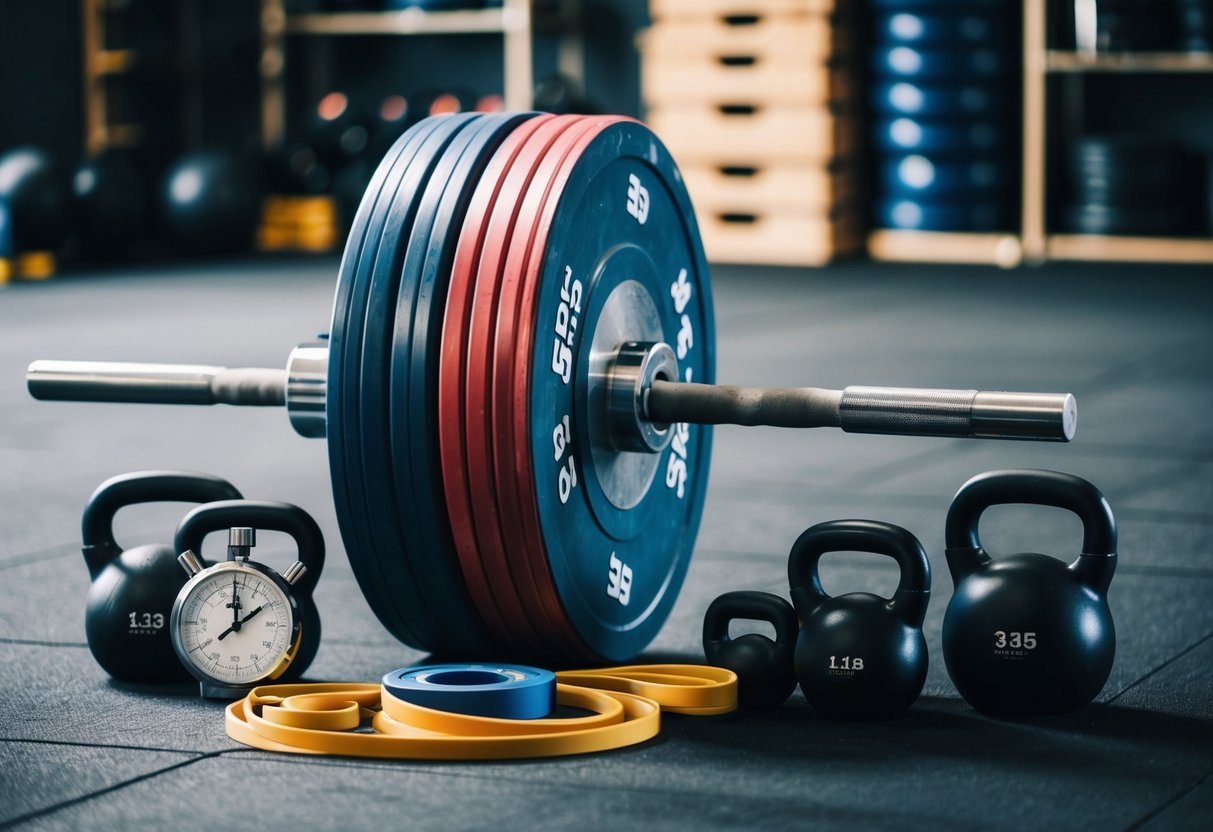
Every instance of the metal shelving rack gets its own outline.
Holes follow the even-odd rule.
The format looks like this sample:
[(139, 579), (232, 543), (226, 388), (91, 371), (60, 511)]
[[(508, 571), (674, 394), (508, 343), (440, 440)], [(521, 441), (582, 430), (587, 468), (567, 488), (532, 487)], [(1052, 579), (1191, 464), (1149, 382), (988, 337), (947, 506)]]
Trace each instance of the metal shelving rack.
[[(526, 110), (532, 106), (533, 82), (532, 74), (533, 18), (530, 0), (503, 0), (501, 7), (429, 12), (414, 8), (392, 11), (286, 14), (283, 0), (261, 0), (261, 61), (262, 139), (266, 147), (275, 146), (282, 139), (285, 129), (285, 100), (283, 77), (285, 70), (285, 40), (287, 36), (327, 36), (372, 35), (397, 36), (481, 34), (501, 34), (503, 41), (504, 102), (508, 110)], [(579, 80), (584, 76), (580, 38), (564, 37), (560, 42), (559, 65), (562, 71)], [(579, 31), (577, 3), (563, 2), (560, 16), (566, 32)]]

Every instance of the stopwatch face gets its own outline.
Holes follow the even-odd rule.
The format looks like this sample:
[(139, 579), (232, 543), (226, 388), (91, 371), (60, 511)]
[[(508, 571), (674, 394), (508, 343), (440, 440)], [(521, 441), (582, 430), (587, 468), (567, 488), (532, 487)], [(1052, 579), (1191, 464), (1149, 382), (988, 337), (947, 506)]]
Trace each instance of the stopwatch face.
[(179, 655), (187, 666), (211, 680), (228, 685), (244, 685), (275, 677), (285, 669), (284, 661), (292, 652), (297, 631), (293, 602), (278, 583), (266, 575), (247, 567), (207, 570), (195, 578), (197, 582), (187, 589), (174, 613), (173, 637)]

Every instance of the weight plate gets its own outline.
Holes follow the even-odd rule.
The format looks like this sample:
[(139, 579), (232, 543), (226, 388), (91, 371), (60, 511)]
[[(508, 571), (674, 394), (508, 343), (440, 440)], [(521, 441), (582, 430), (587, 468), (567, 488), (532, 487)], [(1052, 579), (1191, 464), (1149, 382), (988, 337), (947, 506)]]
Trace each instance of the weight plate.
[(346, 447), (352, 458), (346, 462), (352, 477), (361, 474), (363, 486), (360, 502), (367, 529), (368, 557), (374, 559), (384, 580), (375, 587), (381, 607), (393, 608), (404, 629), (416, 638), (409, 644), (421, 648), (434, 644), (433, 601), (426, 597), (420, 575), (415, 572), (404, 546), (390, 463), (390, 429), (385, 392), (387, 386), (394, 300), (400, 281), (400, 266), (404, 251), (412, 239), (414, 216), (427, 179), (444, 148), (467, 122), (467, 118), (423, 121), (414, 128), (420, 140), (411, 154), (401, 158), (395, 183), (389, 180), (371, 216), (360, 270), (367, 285), (363, 317), (361, 355), (356, 385), (349, 385), (343, 402), (348, 426), (354, 425), (355, 438), (347, 431)]
[(1067, 205), (1062, 212), (1062, 222), (1067, 229), (1075, 233), (1099, 235), (1137, 235), (1148, 236), (1173, 234), (1180, 235), (1192, 232), (1190, 215), (1178, 206), (1151, 206), (1147, 207), (1113, 206), (1094, 204)]
[(949, 199), (962, 195), (978, 197), (996, 192), (1009, 190), (1018, 179), (1016, 167), (1011, 160), (998, 156), (981, 156), (959, 160), (955, 159), (943, 161), (936, 157), (915, 154), (901, 157), (887, 157), (881, 161), (879, 183), (885, 196), (897, 198)]
[(504, 648), (521, 654), (515, 634), (498, 608), (487, 576), (481, 564), (476, 524), (473, 520), (468, 475), (469, 461), (465, 438), (466, 378), (469, 362), (485, 360), (484, 356), (473, 356), (467, 349), (470, 322), (476, 296), (476, 281), (481, 253), (490, 219), (507, 175), (520, 159), (528, 137), (554, 117), (542, 115), (521, 124), (506, 138), (490, 160), (475, 189), (459, 234), (443, 318), (438, 377), (438, 431), (443, 490), (459, 566), (473, 603)]
[(897, 11), (877, 13), (874, 18), (874, 30), (877, 43), (887, 45), (904, 45), (911, 46), (926, 45), (1002, 47), (1010, 43), (1012, 31), (1009, 16), (988, 10), (973, 11), (963, 10), (923, 13), (902, 9)]
[(966, 12), (975, 8), (986, 9), (1017, 8), (1018, 4), (1011, 6), (1012, 0), (871, 0), (871, 5), (878, 9), (928, 9), (946, 12), (950, 10), (961, 12)]
[(873, 84), (871, 102), (876, 112), (889, 115), (928, 116), (949, 117), (953, 118), (999, 114), (1012, 110), (1018, 104), (1008, 85), (995, 83), (965, 84), (922, 84), (900, 81)]
[(874, 143), (878, 149), (903, 152), (914, 151), (925, 153), (966, 153), (1002, 150), (1010, 145), (1014, 130), (1006, 119), (981, 119), (926, 120), (907, 117), (874, 121), (873, 130)]
[[(714, 379), (714, 327), (707, 267), (691, 204), (675, 164), (660, 141), (642, 124), (623, 120), (600, 129), (571, 162), (567, 180), (555, 186), (545, 205), (532, 255), (536, 268), (536, 314), (518, 334), (518, 391), (527, 390), (526, 407), (515, 407), (515, 440), (528, 454), (516, 467), (534, 473), (533, 501), (556, 590), (579, 636), (601, 658), (619, 662), (635, 656), (652, 640), (667, 616), (685, 576), (702, 512), (710, 450), (710, 427), (675, 425), (673, 442), (660, 454), (652, 483), (611, 484), (612, 465), (621, 455), (605, 446), (606, 432), (592, 429), (589, 409), (595, 349), (613, 351), (615, 338), (645, 337), (647, 325), (632, 314), (652, 304), (661, 338), (676, 349), (683, 380), (710, 382)], [(600, 326), (609, 340), (596, 337)]]
[[(535, 179), (563, 133), (577, 124), (576, 117), (560, 116), (537, 128), (506, 176), (487, 228), (476, 276), (475, 296), (468, 331), (468, 359), (466, 375), (465, 436), (472, 517), (476, 527), (480, 562), (493, 589), (493, 595), (507, 622), (511, 623), (524, 647), (531, 652), (543, 644), (545, 633), (559, 640), (558, 627), (547, 619), (547, 610), (536, 603), (532, 563), (526, 551), (513, 548), (505, 533), (506, 515), (519, 500), (516, 494), (502, 491), (494, 475), (494, 437), (492, 388), (494, 377), (494, 349), (497, 327), (501, 325), (506, 263), (511, 239), (516, 234), (527, 237), (535, 219), (522, 210), (528, 187), (544, 188), (546, 182)], [(550, 165), (541, 174), (550, 179)]]
[(875, 219), (877, 227), (904, 229), (948, 231), (995, 231), (1013, 228), (1014, 220), (1014, 206), (1011, 200), (979, 200), (951, 202), (929, 202), (905, 199), (880, 199), (875, 204)]
[(876, 48), (871, 55), (871, 66), (876, 75), (883, 78), (946, 81), (961, 81), (973, 78), (984, 80), (1006, 76), (1014, 69), (1015, 60), (1010, 52), (993, 49), (926, 49), (900, 45), (886, 48)]
[(538, 221), (558, 171), (581, 152), (584, 137), (612, 121), (608, 118), (568, 117), (568, 126), (546, 151), (519, 207), (520, 219), (506, 247), (500, 247), (502, 277), (496, 313), (489, 412), (495, 490), (498, 497), (505, 552), (516, 553), (511, 562), (525, 565), (525, 580), (518, 585), (524, 601), (543, 613), (547, 626), (540, 630), (544, 650), (572, 659), (591, 660), (597, 655), (578, 639), (553, 584), (542, 533), (526, 495), (533, 493), (533, 477), (524, 437), (520, 448), (513, 433), (517, 402), (526, 407), (525, 361), (516, 362), (522, 348), (517, 341), (521, 329), (530, 327), (533, 316), (534, 281), (532, 255), (540, 228)]
[(387, 629), (410, 644), (417, 638), (396, 614), (393, 605), (385, 604), (379, 588), (384, 585), (384, 576), (380, 565), (371, 552), (361, 476), (352, 448), (358, 444), (358, 421), (348, 419), (345, 403), (356, 394), (361, 360), (361, 333), (369, 284), (363, 269), (381, 232), (369, 233), (372, 216), (385, 188), (393, 194), (404, 165), (425, 137), (425, 132), (406, 132), (393, 145), (378, 166), (355, 214), (340, 264), (329, 337), (330, 352), (326, 393), (329, 404), (326, 413), (326, 437), (336, 513), (344, 545), (354, 574), (371, 608)]
[(404, 537), (405, 550), (431, 604), (436, 639), (426, 647), (434, 651), (448, 650), (467, 655), (483, 649), (489, 641), (479, 621), (458, 565), (447, 512), (442, 500), (442, 473), (438, 455), (437, 390), (441, 324), (454, 251), (472, 193), (491, 156), (510, 133), (534, 113), (480, 116), (455, 137), (434, 171), (414, 221), (413, 239), (405, 253), (396, 308), (388, 402), (392, 441), (391, 462)]

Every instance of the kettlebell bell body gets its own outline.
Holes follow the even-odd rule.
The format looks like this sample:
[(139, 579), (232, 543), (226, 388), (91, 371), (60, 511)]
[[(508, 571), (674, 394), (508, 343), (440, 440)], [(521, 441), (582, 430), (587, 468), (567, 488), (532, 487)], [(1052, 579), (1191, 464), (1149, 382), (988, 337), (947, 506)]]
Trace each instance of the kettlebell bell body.
[[(836, 719), (883, 719), (902, 713), (918, 698), (926, 678), (929, 656), (922, 628), (930, 593), (930, 567), (921, 543), (907, 530), (890, 524), (864, 520), (838, 520), (815, 525), (802, 534), (794, 544), (788, 561), (792, 600), (801, 622), (794, 655), (795, 672), (807, 701), (823, 713)], [(901, 570), (899, 585), (890, 600), (864, 591), (831, 597), (822, 588), (818, 567), (824, 553), (856, 550), (895, 558)]]
[[(754, 591), (735, 591), (721, 595), (713, 601), (706, 611), (703, 626), (703, 643), (707, 664), (732, 670), (738, 676), (738, 702), (744, 708), (755, 710), (776, 707), (785, 701), (797, 685), (793, 669), (793, 655), (797, 630), (796, 612), (786, 600), (770, 593)], [(770, 622), (776, 628), (774, 641), (762, 633), (748, 633), (732, 639), (728, 633), (728, 624), (737, 618)]]
[(113, 518), (121, 508), (140, 503), (178, 501), (195, 503), (240, 498), (240, 492), (227, 481), (210, 475), (185, 471), (155, 470), (121, 474), (102, 483), (88, 500), (82, 519), (83, 554), (92, 581), (86, 599), (85, 628), (88, 645), (97, 663), (116, 680), (135, 683), (171, 683), (191, 680), (174, 653), (168, 627), (173, 602), (186, 579), (176, 561), (177, 552), (168, 544), (148, 544), (123, 551), (113, 536)]
[(174, 546), (180, 553), (190, 549), (201, 557), (203, 539), (210, 533), (240, 527), (283, 532), (293, 539), (297, 548), (297, 559), (307, 570), (291, 587), (293, 596), (298, 607), (301, 624), (300, 642), (297, 654), (279, 681), (289, 681), (302, 675), (314, 659), (320, 643), (321, 623), (313, 595), (325, 561), (325, 547), (322, 532), (312, 517), (299, 507), (284, 502), (245, 500), (238, 499), (213, 502), (196, 507), (183, 518), (174, 536)]
[[(1110, 508), (1101, 493), (1086, 480), (1058, 472), (1038, 470), (1006, 470), (979, 474), (964, 485), (953, 500), (946, 522), (947, 561), (956, 587), (943, 622), (943, 650), (946, 668), (959, 693), (974, 707), (991, 715), (1024, 716), (1069, 712), (1093, 700), (1107, 681), (1115, 656), (1115, 628), (1105, 596), (1116, 566), (1116, 527)], [(977, 530), (980, 515), (989, 506), (1012, 503), (1044, 505), (1067, 509), (1081, 517), (1084, 530), (1082, 552), (1071, 564), (1043, 554), (1029, 553), (993, 558), (982, 549)]]

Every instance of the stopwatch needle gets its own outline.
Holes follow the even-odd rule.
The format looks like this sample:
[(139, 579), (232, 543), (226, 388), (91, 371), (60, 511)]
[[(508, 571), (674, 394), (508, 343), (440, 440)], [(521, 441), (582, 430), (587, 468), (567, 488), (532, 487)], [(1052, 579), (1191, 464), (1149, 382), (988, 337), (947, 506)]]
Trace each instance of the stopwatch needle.
[(233, 623), (233, 625), (221, 633), (216, 639), (222, 640), (229, 634), (233, 632), (238, 632), (243, 624), (247, 622), (262, 611), (263, 606), (259, 606), (247, 614), (244, 618)]

